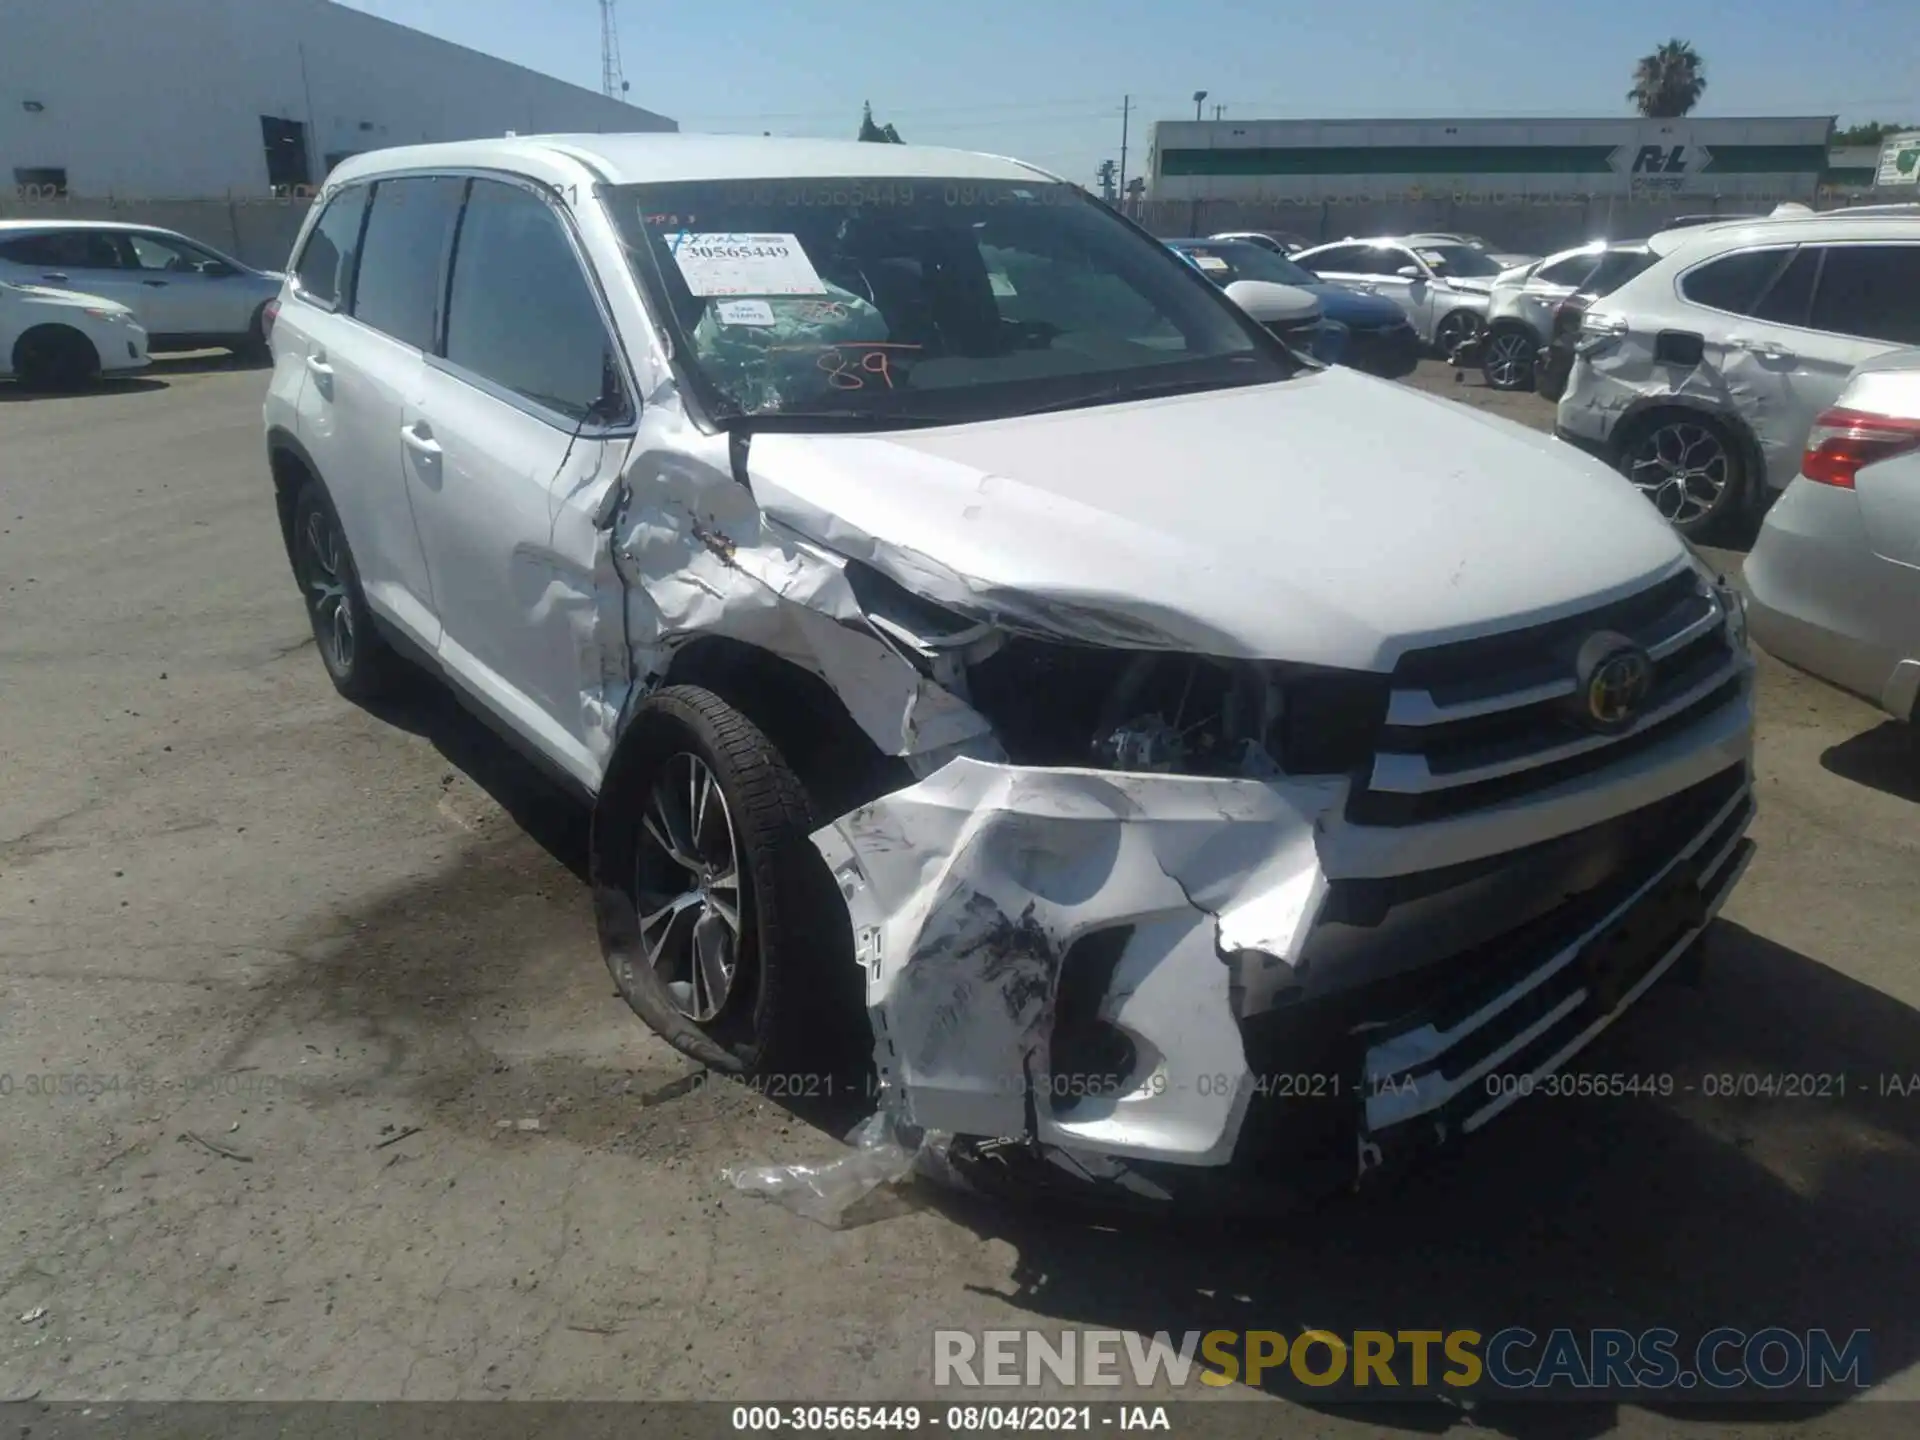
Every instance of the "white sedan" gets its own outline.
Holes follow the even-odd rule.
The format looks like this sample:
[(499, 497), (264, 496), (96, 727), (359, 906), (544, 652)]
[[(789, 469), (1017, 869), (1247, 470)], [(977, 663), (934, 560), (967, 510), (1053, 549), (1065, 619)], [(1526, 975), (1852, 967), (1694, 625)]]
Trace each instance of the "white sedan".
[(283, 275), (259, 271), (176, 232), (147, 226), (110, 222), (0, 220), (0, 279), (22, 285), (53, 287), (104, 297), (127, 307), (148, 333), (154, 350), (176, 350), (220, 347), (257, 355), (266, 354), (263, 307), (278, 295)]
[(0, 377), (14, 378), (33, 389), (73, 389), (96, 377), (142, 369), (149, 364), (147, 334), (127, 308), (103, 297), (0, 281)]

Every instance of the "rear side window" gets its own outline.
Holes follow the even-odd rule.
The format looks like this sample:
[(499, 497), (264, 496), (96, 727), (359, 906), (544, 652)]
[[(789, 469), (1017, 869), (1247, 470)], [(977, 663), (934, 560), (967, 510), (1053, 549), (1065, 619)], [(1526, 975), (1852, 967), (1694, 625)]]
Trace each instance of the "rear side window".
[(352, 304), (354, 318), (422, 351), (433, 349), (439, 308), (441, 267), (466, 184), (464, 179), (434, 176), (381, 181), (375, 186), (363, 238)]
[(16, 263), (53, 269), (121, 269), (120, 256), (110, 232), (94, 229), (73, 229), (49, 232), (8, 242), (0, 248), (0, 255)]
[(353, 262), (369, 192), (366, 186), (356, 186), (336, 192), (330, 199), (310, 232), (293, 269), (301, 293), (324, 304), (337, 306), (345, 299), (353, 270)]
[(1752, 310), (1753, 318), (1789, 326), (1802, 326), (1806, 324), (1820, 262), (1819, 247), (1801, 247)]
[(445, 351), (447, 361), (576, 422), (585, 417), (617, 369), (608, 332), (590, 286), (558, 215), (536, 195), (516, 185), (475, 179), (458, 237), (452, 263)]
[(1572, 286), (1578, 286), (1594, 272), (1601, 257), (1593, 254), (1571, 257), (1541, 268), (1534, 277), (1545, 283)]
[(1785, 262), (1789, 251), (1779, 248), (1738, 252), (1697, 267), (1683, 276), (1680, 286), (1683, 296), (1695, 304), (1740, 315), (1747, 314), (1770, 281)]
[(1642, 250), (1606, 251), (1592, 273), (1580, 287), (1581, 292), (1596, 297), (1606, 296), (1649, 267), (1655, 258), (1651, 252)]
[(1370, 247), (1351, 245), (1332, 248), (1313, 256), (1299, 259), (1300, 263), (1317, 272), (1352, 273), (1377, 273), (1369, 263)]
[(1920, 344), (1920, 245), (1862, 244), (1828, 246), (1808, 324), (1815, 329), (1867, 339), (1907, 345)]

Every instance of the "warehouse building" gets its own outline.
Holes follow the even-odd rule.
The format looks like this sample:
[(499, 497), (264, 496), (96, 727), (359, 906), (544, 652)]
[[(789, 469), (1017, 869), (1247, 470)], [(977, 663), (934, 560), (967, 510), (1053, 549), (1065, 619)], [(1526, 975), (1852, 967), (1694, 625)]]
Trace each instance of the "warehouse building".
[(0, 26), (0, 177), (16, 205), (54, 197), (146, 202), (308, 194), (342, 157), (387, 146), (517, 133), (675, 130), (675, 122), (638, 107), (325, 0), (122, 0), (90, 7), (73, 0), (6, 0)]
[(1155, 127), (1149, 170), (1149, 195), (1159, 201), (1291, 201), (1421, 199), (1447, 195), (1474, 204), (1521, 198), (1663, 198), (1813, 202), (1827, 169), (1832, 116), (1804, 118), (1260, 121), (1161, 121)]

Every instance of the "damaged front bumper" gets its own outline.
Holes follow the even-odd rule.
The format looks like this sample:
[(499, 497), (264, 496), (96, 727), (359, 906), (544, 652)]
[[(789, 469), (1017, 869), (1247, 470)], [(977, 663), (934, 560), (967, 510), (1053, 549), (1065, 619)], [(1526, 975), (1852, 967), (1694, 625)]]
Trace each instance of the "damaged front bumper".
[[(1352, 1182), (1396, 1159), (1479, 1128), (1575, 1054), (1687, 952), (1745, 868), (1752, 805), (1746, 731), (1733, 728), (1719, 743), (1645, 761), (1640, 782), (1571, 785), (1558, 812), (1581, 827), (1502, 850), (1469, 841), (1453, 852), (1476, 857), (1433, 868), (1434, 826), (1389, 833), (1345, 819), (1348, 780), (1232, 780), (1018, 767), (958, 759), (916, 784), (849, 813), (814, 834), (850, 909), (884, 1091), (902, 1122), (930, 1131), (1014, 1140), (1083, 1176), (1179, 1176), (1228, 1164), (1309, 1188)], [(1528, 824), (1557, 808), (1532, 804)]]

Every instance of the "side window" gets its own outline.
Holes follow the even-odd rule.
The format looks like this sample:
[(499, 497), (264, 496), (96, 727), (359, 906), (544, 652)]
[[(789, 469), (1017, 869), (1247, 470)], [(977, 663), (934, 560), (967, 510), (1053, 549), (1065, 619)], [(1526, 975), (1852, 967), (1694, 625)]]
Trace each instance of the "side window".
[(585, 417), (617, 370), (611, 340), (589, 284), (560, 219), (548, 205), (530, 191), (502, 182), (475, 180), (461, 223), (452, 261), (445, 353), (448, 362), (576, 421)]
[(353, 317), (403, 343), (425, 351), (433, 350), (439, 309), (442, 261), (466, 185), (464, 178), (431, 176), (379, 181), (375, 185), (362, 242), (351, 307)]
[(194, 273), (219, 263), (212, 255), (168, 238), (141, 232), (127, 232), (121, 237), (131, 258), (131, 267), (142, 270)]
[(369, 192), (366, 186), (353, 186), (332, 195), (313, 227), (293, 269), (299, 292), (329, 307), (341, 303), (347, 295)]
[(1577, 287), (1590, 278), (1596, 269), (1601, 256), (1593, 254), (1571, 257), (1543, 267), (1535, 272), (1534, 278), (1545, 283)]
[(1608, 295), (1649, 267), (1655, 258), (1650, 251), (1638, 250), (1608, 251), (1580, 287), (1585, 293), (1598, 297)]
[(1812, 328), (1866, 339), (1906, 345), (1920, 344), (1920, 244), (1828, 245), (1809, 322)]
[[(1412, 266), (1419, 270), (1423, 268), (1414, 253), (1398, 247), (1376, 247), (1368, 253), (1369, 273), (1385, 276), (1396, 276), (1402, 268)], [(1437, 273), (1445, 273), (1445, 263), (1434, 264), (1429, 262)]]
[(1820, 267), (1820, 246), (1802, 246), (1792, 259), (1752, 309), (1753, 318), (1790, 326), (1805, 326), (1814, 290), (1815, 277)]
[(1789, 252), (1781, 247), (1739, 252), (1714, 260), (1690, 270), (1680, 281), (1681, 294), (1689, 301), (1709, 308), (1741, 315), (1747, 314), (1768, 283), (1785, 262)]

